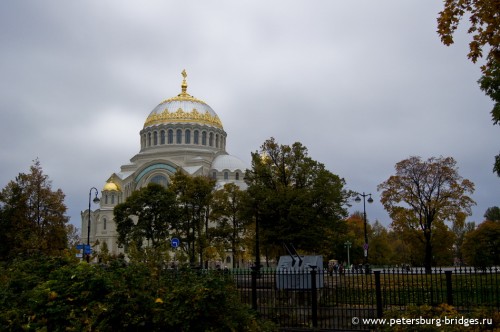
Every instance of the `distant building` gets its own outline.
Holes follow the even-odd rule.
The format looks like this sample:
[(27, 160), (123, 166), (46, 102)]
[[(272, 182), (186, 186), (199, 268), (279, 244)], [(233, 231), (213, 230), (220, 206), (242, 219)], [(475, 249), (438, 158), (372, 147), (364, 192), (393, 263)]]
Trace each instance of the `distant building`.
[(209, 105), (187, 93), (186, 72), (182, 71), (183, 79), (181, 87), (181, 93), (174, 97), (165, 100), (152, 110), (146, 119), (143, 128), (140, 132), (140, 152), (130, 159), (130, 163), (122, 165), (120, 171), (112, 174), (102, 188), (99, 206), (95, 211), (86, 210), (81, 213), (82, 238), (86, 243), (89, 215), (91, 220), (90, 243), (95, 250), (99, 250), (104, 242), (107, 246), (110, 254), (116, 254), (123, 253), (123, 248), (119, 248), (117, 242), (118, 235), (113, 217), (113, 210), (116, 205), (126, 200), (134, 191), (146, 186), (151, 182), (168, 186), (171, 176), (179, 169), (192, 176), (209, 176), (217, 180), (216, 187), (222, 186), (227, 183), (234, 183), (242, 189), (246, 189), (246, 185), (243, 179), (244, 171), (248, 168), (242, 160), (226, 152), (226, 141), (227, 135), (217, 114)]

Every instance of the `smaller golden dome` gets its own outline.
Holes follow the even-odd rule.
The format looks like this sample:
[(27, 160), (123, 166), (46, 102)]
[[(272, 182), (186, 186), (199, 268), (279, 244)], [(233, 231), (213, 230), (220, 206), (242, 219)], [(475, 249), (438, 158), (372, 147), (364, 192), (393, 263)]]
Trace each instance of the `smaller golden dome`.
[(113, 182), (109, 181), (111, 182), (107, 182), (103, 188), (102, 191), (120, 191), (118, 186)]

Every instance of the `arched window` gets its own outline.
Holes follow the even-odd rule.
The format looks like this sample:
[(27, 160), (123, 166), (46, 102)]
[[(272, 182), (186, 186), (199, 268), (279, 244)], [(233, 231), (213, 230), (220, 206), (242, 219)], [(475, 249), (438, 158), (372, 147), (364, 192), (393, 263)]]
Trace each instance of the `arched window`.
[(207, 145), (207, 135), (205, 131), (203, 131), (202, 134), (202, 145)]
[(191, 144), (191, 132), (188, 128), (186, 131), (185, 129), (185, 139), (184, 143), (187, 144)]
[(214, 137), (213, 133), (210, 133), (209, 136), (209, 146), (213, 146), (213, 143)]
[(178, 129), (177, 128), (176, 135), (176, 142), (177, 144), (181, 144), (182, 142), (182, 130)]
[(168, 131), (168, 144), (173, 144), (173, 131), (174, 130), (170, 129)]
[(156, 131), (155, 130), (153, 138), (154, 144), (155, 145), (159, 144), (158, 143), (158, 135)]
[(235, 175), (235, 179), (238, 180), (239, 180), (239, 172), (236, 172)]
[(105, 194), (105, 204), (108, 204), (108, 194)]
[(219, 136), (217, 133), (215, 136), (215, 147), (218, 148), (219, 148)]
[(107, 226), (107, 222), (106, 218), (103, 218), (103, 230), (106, 230)]
[(215, 170), (213, 173), (212, 171), (212, 178), (215, 179), (217, 178), (217, 174)]
[(142, 147), (146, 147), (147, 137), (147, 136), (145, 133), (142, 137), (142, 141), (141, 143)]
[(111, 204), (115, 204), (115, 196), (113, 193), (111, 196)]
[(194, 144), (198, 145), (199, 143), (199, 132), (200, 131), (196, 130), (194, 132)]
[(228, 172), (224, 172), (224, 180), (228, 180), (229, 178), (229, 173)]
[(160, 144), (165, 144), (165, 131), (163, 130), (161, 130), (160, 135)]
[(151, 146), (151, 133), (148, 133), (148, 146)]
[(151, 178), (150, 183), (155, 183), (163, 186), (166, 187), (168, 186), (168, 182), (166, 177), (162, 175), (155, 175), (155, 176)]

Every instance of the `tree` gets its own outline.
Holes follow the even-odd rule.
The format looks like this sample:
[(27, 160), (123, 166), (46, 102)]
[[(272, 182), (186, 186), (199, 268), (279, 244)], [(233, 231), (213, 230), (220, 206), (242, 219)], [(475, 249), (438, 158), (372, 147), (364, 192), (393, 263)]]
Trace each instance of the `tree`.
[[(467, 33), (472, 34), (472, 40), (469, 44), (469, 50), (468, 57), (474, 63), (483, 56), (483, 48), (488, 48), (488, 54), (486, 58), (486, 64), (481, 67), (483, 75), (478, 82), (481, 88), (494, 102), (494, 106), (491, 112), (492, 118), (494, 124), (500, 124), (500, 50), (499, 46), (500, 42), (500, 2), (497, 0), (444, 0), (444, 9), (439, 13), (438, 22), (438, 33), (441, 37), (441, 41), (448, 46), (453, 44), (453, 35), (459, 25), (461, 20), (464, 16), (469, 15), (470, 26)], [(493, 170), (500, 178), (500, 153), (495, 158)]]
[(81, 243), (81, 238), (79, 233), (79, 229), (72, 224), (67, 224), (66, 226), (66, 230), (68, 242), (68, 248), (76, 248), (76, 245)]
[(437, 223), (451, 220), (460, 212), (464, 212), (469, 215), (471, 214), (471, 207), (476, 203), (466, 194), (474, 192), (474, 185), (470, 180), (464, 179), (458, 174), (455, 160), (450, 157), (430, 158), (426, 161), (422, 161), (420, 157), (414, 157), (398, 162), (395, 167), (396, 174), (378, 186), (378, 191), (382, 190), (381, 201), (393, 220), (408, 225), (411, 229), (418, 230), (423, 237), (425, 246), (424, 265), (427, 273), (431, 272), (433, 253), (432, 243), (434, 226)]
[(455, 263), (462, 265), (464, 261), (463, 249), (463, 245), (466, 235), (475, 229), (475, 222), (465, 222), (466, 218), (466, 213), (459, 213), (453, 222), (452, 227), (452, 232), (454, 233), (455, 241), (454, 247), (455, 251), (455, 259), (456, 259)]
[(0, 259), (4, 259), (15, 254), (44, 253), (50, 255), (60, 254), (67, 247), (68, 241), (66, 225), (70, 219), (65, 215), (67, 209), (64, 203), (65, 196), (61, 189), (53, 191), (51, 182), (48, 176), (44, 174), (38, 158), (30, 168), (30, 174), (21, 173), (3, 189), (0, 195), (0, 224), (2, 231), (0, 237)]
[(216, 222), (217, 226), (215, 230), (218, 236), (222, 240), (227, 240), (230, 246), (226, 249), (231, 249), (233, 256), (233, 268), (237, 267), (237, 262), (240, 261), (242, 242), (246, 225), (248, 224), (248, 219), (244, 218), (242, 205), (246, 192), (240, 190), (238, 186), (233, 183), (227, 183), (222, 189), (215, 191), (212, 204), (211, 218)]
[[(364, 249), (363, 247), (365, 242), (364, 239), (364, 217), (362, 212), (354, 212), (350, 217), (346, 219), (347, 232), (344, 235), (346, 239), (340, 242), (343, 243), (348, 240), (351, 242), (350, 253), (350, 259), (352, 263), (357, 264), (363, 262), (364, 253)], [(367, 221), (367, 234), (371, 234), (371, 227)]]
[(273, 137), (264, 142), (259, 152), (252, 153), (252, 168), (246, 171), (245, 179), (248, 185), (247, 193), (254, 211), (254, 217), (257, 218), (262, 237), (265, 243), (281, 247), (283, 243), (292, 244), (298, 249), (311, 252), (326, 252), (331, 244), (327, 235), (332, 233), (339, 222), (348, 215), (344, 207), (350, 194), (344, 188), (345, 181), (336, 175), (327, 170), (324, 165), (310, 158), (306, 147), (297, 142), (291, 146), (278, 144)]
[(199, 259), (201, 265), (203, 261), (203, 252), (208, 246), (208, 231), (209, 213), (212, 195), (215, 185), (215, 180), (204, 176), (198, 176), (192, 177), (179, 171), (171, 178), (171, 184), (170, 189), (175, 193), (180, 209), (180, 215), (177, 230), (178, 234), (186, 245), (186, 249), (189, 255), (191, 264), (195, 264), (196, 249), (198, 249)]
[(133, 192), (131, 196), (124, 202), (117, 205), (114, 210), (114, 217), (118, 234), (118, 243), (127, 247), (134, 244), (139, 250), (145, 246), (153, 248), (160, 248), (168, 239), (171, 232), (179, 217), (179, 213), (175, 194), (162, 186), (151, 182), (147, 187), (141, 189)]
[(495, 206), (487, 209), (484, 215), (485, 220), (488, 221), (500, 221), (500, 208), (496, 206)]
[(467, 264), (481, 268), (485, 268), (489, 266), (498, 266), (500, 263), (500, 253), (499, 249), (500, 243), (500, 222), (496, 221), (485, 221), (479, 225), (477, 229), (471, 232), (466, 235), (463, 247), (464, 247), (464, 257)]
[(468, 14), (470, 26), (467, 32), (472, 35), (472, 40), (469, 44), (469, 52), (467, 56), (474, 63), (483, 56), (483, 48), (488, 47), (487, 63), (482, 68), (484, 74), (488, 76), (490, 73), (492, 64), (499, 63), (500, 57), (500, 50), (499, 46), (500, 40), (500, 17), (498, 14), (500, 11), (500, 2), (497, 0), (444, 0), (444, 9), (440, 12), (437, 20), (438, 24), (438, 29), (437, 31), (441, 38), (442, 43), (448, 46), (454, 43), (453, 35), (457, 29), (462, 18)]
[(421, 252), (424, 250), (424, 246), (425, 240), (421, 231), (410, 223), (406, 222), (403, 218), (401, 221), (393, 220), (391, 224), (391, 231), (389, 236), (394, 246), (395, 253), (391, 260), (394, 264), (406, 264), (414, 266), (422, 266), (423, 261)]
[(376, 220), (372, 228), (371, 234), (370, 245), (370, 258), (371, 264), (378, 265), (387, 265), (391, 263), (391, 258), (393, 255), (393, 243), (389, 239), (389, 235), (387, 230), (380, 222)]
[(432, 233), (433, 233), (431, 245), (432, 245), (432, 264), (435, 266), (449, 266), (454, 264), (454, 259), (455, 255), (454, 248), (454, 244), (456, 243), (456, 239), (455, 235), (451, 229), (443, 221), (439, 220), (434, 222)]
[[(478, 82), (482, 91), (493, 100), (494, 104), (492, 111), (491, 109), (492, 120), (495, 125), (500, 125), (500, 63), (498, 59), (493, 63), (491, 64), (488, 75), (484, 75), (480, 78)], [(493, 170), (500, 178), (500, 153), (495, 158)]]

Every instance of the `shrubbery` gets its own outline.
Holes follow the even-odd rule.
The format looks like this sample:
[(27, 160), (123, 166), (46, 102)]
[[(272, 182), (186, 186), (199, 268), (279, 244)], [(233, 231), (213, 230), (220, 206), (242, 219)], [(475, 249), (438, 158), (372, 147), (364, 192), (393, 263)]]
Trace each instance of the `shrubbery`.
[(259, 320), (256, 314), (240, 302), (231, 278), (222, 273), (201, 273), (195, 270), (166, 270), (152, 274), (147, 266), (140, 264), (128, 264), (119, 260), (112, 261), (107, 265), (91, 265), (60, 258), (37, 257), (17, 260), (0, 267), (4, 272), (0, 277), (0, 330), (5, 331), (260, 331), (274, 331), (273, 324)]

